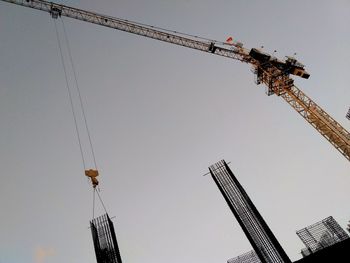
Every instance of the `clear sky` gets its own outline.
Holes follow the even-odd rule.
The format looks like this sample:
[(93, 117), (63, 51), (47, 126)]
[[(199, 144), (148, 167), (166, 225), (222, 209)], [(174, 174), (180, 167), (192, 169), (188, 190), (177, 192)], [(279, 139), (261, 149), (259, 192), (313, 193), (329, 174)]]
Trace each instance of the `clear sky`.
[[(255, 85), (249, 66), (240, 62), (78, 21), (64, 18), (101, 176), (101, 195), (114, 222), (124, 262), (171, 263), (219, 263), (252, 249), (212, 179), (201, 176), (208, 171), (208, 166), (222, 159), (226, 160), (293, 261), (301, 257), (299, 252), (303, 245), (296, 236), (295, 231), (331, 215), (344, 227), (349, 219), (350, 177), (349, 162), (283, 100), (275, 96), (266, 96), (264, 87)], [(1, 193), (0, 263), (96, 263), (89, 226), (92, 215), (92, 190), (84, 175), (60, 58), (53, 21), (47, 13), (6, 3), (0, 2), (0, 122), (2, 127), (0, 137)], [(350, 105), (349, 73), (350, 65), (350, 2), (346, 0), (275, 1), (181, 0), (124, 0), (76, 1), (68, 0), (61, 3), (84, 9), (223, 41), (229, 36), (242, 42), (248, 48), (264, 46), (266, 53), (275, 50), (280, 58), (295, 53), (311, 75), (309, 80), (295, 79), (295, 84), (349, 131), (350, 122), (344, 117)], [(103, 209), (98, 205), (95, 214), (103, 214)], [(63, 27), (58, 23), (61, 38)]]

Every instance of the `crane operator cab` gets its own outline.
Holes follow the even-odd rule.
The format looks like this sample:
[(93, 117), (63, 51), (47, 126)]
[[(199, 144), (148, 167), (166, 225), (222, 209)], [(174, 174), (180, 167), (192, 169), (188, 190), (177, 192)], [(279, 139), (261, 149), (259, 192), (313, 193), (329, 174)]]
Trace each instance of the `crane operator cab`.
[(95, 187), (96, 189), (96, 187), (99, 183), (96, 177), (99, 175), (98, 170), (95, 170), (91, 169), (89, 170), (85, 170), (85, 175), (90, 178), (94, 189)]
[(291, 67), (290, 73), (297, 76), (307, 79), (309, 78), (310, 74), (306, 72), (304, 68), (305, 66), (294, 58), (295, 57), (286, 56), (285, 64)]

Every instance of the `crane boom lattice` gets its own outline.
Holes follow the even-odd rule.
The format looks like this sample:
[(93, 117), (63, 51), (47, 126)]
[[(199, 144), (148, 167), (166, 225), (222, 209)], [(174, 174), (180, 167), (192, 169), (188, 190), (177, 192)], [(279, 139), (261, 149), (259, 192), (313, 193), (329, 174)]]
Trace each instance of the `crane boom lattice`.
[(1, 1), (15, 4), (43, 11), (50, 13), (53, 18), (57, 18), (63, 16), (119, 30), (189, 48), (241, 61), (251, 65), (256, 76), (256, 84), (264, 83), (268, 87), (267, 94), (270, 95), (275, 94), (281, 97), (290, 105), (326, 139), (350, 162), (350, 133), (345, 129), (299, 89), (295, 86), (290, 74), (304, 78), (308, 78), (309, 74), (304, 70), (304, 66), (295, 59), (290, 57), (285, 61), (281, 61), (254, 48), (249, 51), (240, 44), (234, 43), (227, 45), (227, 43), (197, 37), (142, 24), (75, 8), (42, 0), (1, 0)]
[(295, 86), (293, 86), (283, 94), (280, 96), (288, 103), (325, 138), (347, 159), (350, 161), (350, 133), (344, 128), (321, 108), (299, 89)]

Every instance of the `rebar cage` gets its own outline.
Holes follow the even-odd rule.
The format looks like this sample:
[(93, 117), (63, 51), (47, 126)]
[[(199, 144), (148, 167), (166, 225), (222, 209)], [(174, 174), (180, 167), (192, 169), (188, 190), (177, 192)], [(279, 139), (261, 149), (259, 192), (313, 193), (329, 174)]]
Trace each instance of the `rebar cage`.
[(245, 253), (234, 258), (227, 260), (227, 263), (261, 263), (261, 262), (254, 250), (252, 250), (250, 251)]
[(90, 221), (90, 225), (93, 239), (97, 263), (122, 263), (118, 245), (113, 224), (107, 213)]
[(211, 175), (226, 201), (248, 239), (261, 262), (266, 263), (286, 263), (291, 262), (287, 255), (270, 229), (241, 185), (224, 160), (223, 160), (209, 167)]
[(299, 237), (307, 248), (302, 250), (304, 256), (322, 249), (333, 245), (350, 237), (348, 235), (334, 219), (332, 216), (330, 216), (314, 224), (300, 230), (296, 232)]

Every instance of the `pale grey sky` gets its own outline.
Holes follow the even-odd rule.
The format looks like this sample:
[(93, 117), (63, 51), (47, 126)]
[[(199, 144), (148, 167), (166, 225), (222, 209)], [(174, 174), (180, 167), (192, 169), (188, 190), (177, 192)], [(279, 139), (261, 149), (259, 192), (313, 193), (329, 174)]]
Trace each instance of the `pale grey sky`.
[[(331, 215), (344, 227), (350, 218), (349, 208), (350, 163), (288, 105), (281, 98), (265, 95), (263, 86), (256, 86), (248, 65), (235, 61), (86, 23), (64, 18), (87, 114), (101, 177), (101, 194), (114, 221), (121, 252), (124, 262), (219, 263), (252, 249), (211, 178), (202, 176), (210, 165), (222, 159), (231, 162), (230, 166), (285, 249), (292, 260), (300, 258), (299, 250), (304, 246), (297, 238), (295, 231)], [(0, 263), (91, 263), (96, 262), (88, 224), (92, 214), (92, 191), (84, 176), (60, 59), (53, 21), (47, 13), (0, 2), (0, 121), (2, 125), (0, 139), (1, 189)], [(346, 0), (326, 1), (281, 1), (133, 0), (60, 1), (75, 7), (224, 41), (229, 35), (244, 43), (247, 48), (263, 46), (268, 53), (276, 49), (279, 57), (295, 53), (311, 74), (310, 80), (295, 79), (295, 84), (348, 130), (350, 123), (345, 117), (350, 101), (348, 74), (350, 67), (350, 2)], [(99, 205), (97, 214), (104, 213)]]

